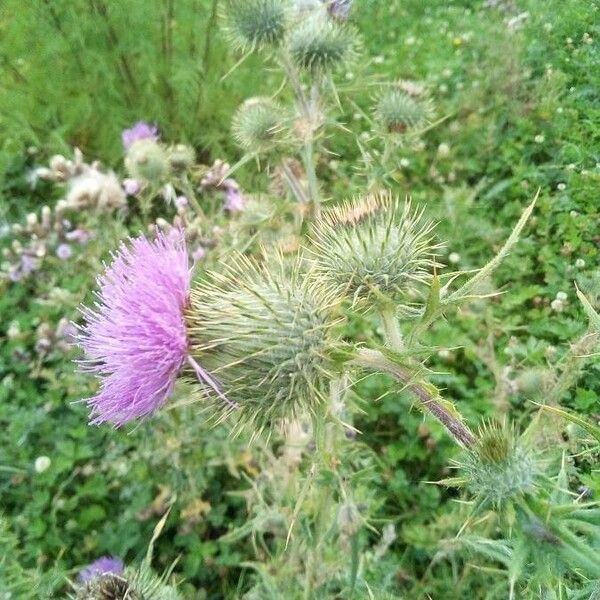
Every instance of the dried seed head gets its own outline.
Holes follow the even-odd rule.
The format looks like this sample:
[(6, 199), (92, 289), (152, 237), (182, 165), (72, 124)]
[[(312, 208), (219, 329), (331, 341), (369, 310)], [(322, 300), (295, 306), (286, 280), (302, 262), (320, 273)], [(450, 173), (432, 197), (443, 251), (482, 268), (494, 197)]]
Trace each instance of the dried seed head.
[[(299, 411), (317, 412), (322, 403), (333, 365), (329, 352), (337, 346), (332, 337), (333, 322), (328, 314), (332, 299), (314, 283), (314, 279), (301, 271), (300, 259), (289, 267), (280, 255), (269, 263), (259, 264), (241, 255), (234, 255), (235, 262), (220, 273), (209, 273), (207, 279), (198, 283), (192, 291), (190, 308), (187, 316), (192, 355), (214, 376), (226, 397), (239, 406), (235, 413), (240, 427), (252, 422), (259, 430), (283, 418), (294, 418)], [(222, 409), (224, 404), (207, 389), (212, 401), (210, 405)]]
[(318, 15), (314, 15), (305, 19), (290, 32), (288, 39), (288, 49), (293, 60), (299, 68), (315, 72), (331, 72), (349, 63), (354, 57), (360, 42), (358, 33), (353, 27), (347, 24), (325, 19)]
[(225, 5), (223, 16), (226, 23), (226, 31), (233, 45), (245, 51), (260, 49), (267, 47), (278, 46), (284, 38), (288, 25), (290, 13), (289, 3), (285, 0), (229, 0)]
[(480, 428), (477, 443), (468, 453), (464, 461), (460, 463), (466, 478), (468, 487), (482, 504), (500, 506), (512, 498), (534, 491), (540, 470), (535, 455), (518, 435), (514, 427), (491, 422)]
[(384, 132), (392, 134), (403, 134), (421, 127), (427, 124), (433, 112), (431, 101), (426, 97), (419, 98), (409, 94), (398, 86), (393, 86), (383, 90), (377, 99), (374, 110), (374, 119)]
[(265, 153), (284, 141), (286, 137), (286, 119), (284, 111), (281, 106), (269, 98), (255, 97), (246, 100), (237, 110), (232, 120), (232, 129), (235, 140), (244, 151), (252, 153)]
[(317, 272), (323, 282), (337, 297), (349, 299), (356, 305), (370, 306), (377, 303), (402, 302), (413, 291), (416, 285), (426, 282), (434, 263), (434, 254), (437, 247), (432, 240), (431, 234), (433, 225), (422, 218), (422, 211), (413, 211), (409, 201), (403, 202), (387, 193), (380, 193), (348, 203), (325, 212), (315, 224), (311, 236)]
[(129, 148), (125, 160), (125, 165), (131, 177), (139, 181), (143, 181), (151, 183), (159, 184), (167, 178), (170, 170), (169, 158), (166, 151), (160, 143), (152, 139), (143, 139), (133, 143)]

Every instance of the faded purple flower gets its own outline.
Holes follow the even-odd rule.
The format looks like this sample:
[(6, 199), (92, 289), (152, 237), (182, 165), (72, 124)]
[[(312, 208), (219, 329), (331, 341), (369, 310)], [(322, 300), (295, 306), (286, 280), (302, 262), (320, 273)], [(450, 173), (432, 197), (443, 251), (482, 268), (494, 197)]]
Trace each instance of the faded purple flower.
[(228, 180), (224, 181), (225, 197), (224, 209), (230, 212), (241, 212), (244, 208), (245, 204), (245, 200), (236, 182), (232, 180)]
[(199, 247), (192, 253), (192, 257), (194, 264), (195, 264), (205, 258), (206, 253), (205, 249), (201, 246), (197, 246)]
[(61, 260), (67, 260), (71, 257), (73, 252), (71, 246), (63, 243), (58, 246), (56, 250), (56, 256)]
[(335, 18), (342, 20), (348, 20), (352, 6), (352, 0), (326, 0), (328, 3), (328, 8), (329, 14)]
[(92, 233), (88, 231), (81, 229), (77, 229), (70, 231), (65, 234), (65, 238), (69, 241), (73, 241), (84, 245), (88, 243), (92, 237)]
[(118, 558), (105, 556), (98, 559), (92, 563), (87, 567), (80, 571), (79, 578), (80, 583), (85, 583), (98, 576), (106, 574), (110, 574), (121, 575), (124, 570), (124, 563)]
[(188, 206), (189, 202), (186, 196), (180, 195), (181, 196), (177, 196), (175, 200), (175, 204), (176, 208), (181, 210), (182, 209), (186, 208)]
[(135, 179), (131, 178), (127, 178), (122, 181), (123, 188), (126, 194), (131, 196), (135, 196), (139, 191), (141, 186), (139, 182)]
[(130, 128), (122, 131), (122, 141), (125, 150), (128, 150), (135, 142), (146, 139), (158, 140), (159, 136), (158, 127), (147, 123), (143, 121), (139, 121)]
[(92, 411), (92, 423), (110, 422), (118, 426), (154, 412), (166, 402), (173, 389), (176, 379), (187, 359), (187, 337), (184, 316), (184, 310), (188, 300), (190, 277), (187, 252), (183, 232), (173, 237), (159, 233), (156, 240), (152, 242), (142, 236), (131, 241), (130, 248), (123, 243), (113, 258), (113, 262), (98, 279), (100, 289), (93, 307), (82, 310), (86, 322), (80, 331), (79, 342), (85, 353), (81, 368), (95, 374), (100, 382), (100, 391), (87, 401)]

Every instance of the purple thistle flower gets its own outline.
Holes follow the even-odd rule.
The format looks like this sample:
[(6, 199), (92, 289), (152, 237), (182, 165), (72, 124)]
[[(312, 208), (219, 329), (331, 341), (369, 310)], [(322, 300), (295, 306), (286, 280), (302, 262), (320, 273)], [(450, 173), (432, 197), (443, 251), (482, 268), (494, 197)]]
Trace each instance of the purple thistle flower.
[(233, 213), (242, 211), (245, 205), (245, 201), (236, 182), (232, 180), (227, 180), (224, 182), (225, 194), (225, 198), (224, 209)]
[(118, 427), (137, 418), (152, 414), (166, 402), (174, 387), (176, 379), (186, 362), (190, 364), (201, 381), (209, 385), (225, 400), (214, 381), (188, 354), (188, 342), (184, 314), (188, 302), (190, 283), (190, 268), (183, 230), (176, 230), (176, 235), (159, 233), (156, 240), (152, 242), (141, 236), (131, 241), (130, 247), (122, 243), (111, 264), (98, 279), (100, 289), (93, 307), (81, 309), (86, 322), (81, 329), (78, 341), (85, 354), (81, 368), (95, 374), (100, 382), (100, 391), (89, 400), (93, 425), (109, 421)]
[(124, 563), (118, 558), (105, 556), (98, 559), (79, 572), (79, 579), (80, 583), (86, 583), (95, 577), (106, 574), (110, 574), (121, 575), (124, 570)]
[(135, 179), (131, 178), (127, 178), (122, 181), (123, 188), (126, 194), (131, 196), (135, 196), (139, 191), (141, 186), (139, 182)]
[(151, 139), (157, 141), (159, 137), (158, 127), (147, 123), (143, 121), (139, 121), (130, 128), (122, 131), (122, 142), (125, 150), (128, 150), (135, 142), (146, 139)]

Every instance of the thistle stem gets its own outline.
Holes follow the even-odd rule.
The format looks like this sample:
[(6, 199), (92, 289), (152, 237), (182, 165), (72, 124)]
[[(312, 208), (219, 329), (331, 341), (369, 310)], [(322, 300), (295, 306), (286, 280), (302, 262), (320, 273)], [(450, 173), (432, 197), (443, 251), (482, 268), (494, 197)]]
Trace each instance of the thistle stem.
[(400, 329), (398, 318), (394, 307), (387, 307), (382, 309), (380, 313), (382, 319), (386, 344), (392, 349), (400, 351), (404, 349), (404, 342), (402, 333)]
[(312, 135), (312, 133), (310, 138), (305, 141), (303, 152), (303, 161), (307, 176), (309, 195), (312, 206), (313, 216), (317, 218), (320, 214), (320, 197), (319, 188), (313, 154), (314, 150)]
[(418, 398), (422, 406), (428, 410), (446, 429), (460, 446), (469, 448), (473, 446), (476, 440), (475, 436), (463, 422), (458, 414), (454, 414), (446, 408), (442, 402), (420, 383), (413, 383), (412, 374), (403, 367), (390, 360), (382, 353), (376, 350), (368, 349), (361, 349), (351, 363), (366, 369), (388, 373), (404, 384), (409, 391)]

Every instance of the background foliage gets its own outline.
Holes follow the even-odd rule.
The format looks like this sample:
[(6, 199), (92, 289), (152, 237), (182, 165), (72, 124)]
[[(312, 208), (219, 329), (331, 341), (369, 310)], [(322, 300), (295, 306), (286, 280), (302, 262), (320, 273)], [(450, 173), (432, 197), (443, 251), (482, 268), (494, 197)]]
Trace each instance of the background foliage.
[[(356, 1), (353, 17), (379, 77), (425, 80), (444, 121), (424, 135), (422, 146), (401, 148), (393, 178), (396, 193), (409, 193), (441, 221), (438, 236), (449, 241), (444, 260), (453, 255), (461, 269), (476, 268), (494, 253), (534, 192), (541, 187), (540, 202), (526, 236), (489, 285), (506, 292), (486, 306), (475, 304), (457, 320), (436, 326), (431, 343), (457, 348), (435, 359), (436, 382), (473, 423), (500, 408), (523, 420), (534, 409), (526, 393), (504, 389), (511, 370), (539, 368), (566, 351), (568, 342), (583, 331), (582, 311), (576, 300), (573, 280), (600, 294), (598, 187), (600, 180), (599, 5), (583, 0), (474, 1)], [(18, 284), (0, 283), (0, 548), (19, 548), (0, 557), (0, 579), (39, 576), (42, 596), (51, 598), (82, 565), (107, 552), (135, 561), (144, 555), (156, 521), (172, 503), (172, 512), (156, 548), (156, 565), (164, 569), (180, 556), (176, 569), (191, 597), (240, 597), (253, 573), (239, 564), (252, 555), (251, 539), (220, 537), (248, 520), (244, 495), (259, 467), (245, 439), (229, 440), (223, 430), (209, 433), (201, 417), (187, 407), (169, 411), (129, 432), (87, 426), (85, 406), (73, 402), (90, 393), (90, 382), (72, 372), (71, 352), (37, 347), (39, 326), (76, 316), (76, 308), (89, 292), (101, 260), (126, 232), (122, 222), (101, 223), (102, 236), (68, 265), (55, 258), (35, 277)], [(22, 220), (27, 212), (56, 201), (56, 192), (42, 181), (33, 187), (30, 170), (56, 151), (69, 152), (72, 145), (116, 168), (122, 161), (120, 130), (141, 118), (159, 124), (163, 139), (191, 143), (206, 164), (219, 157), (239, 158), (230, 133), (231, 114), (246, 96), (271, 94), (281, 82), (257, 57), (250, 57), (226, 79), (221, 78), (236, 61), (217, 26), (217, 3), (206, 0), (140, 2), (8, 0), (0, 8), (0, 208), (1, 246), (10, 243), (4, 224)], [(355, 391), (363, 399), (357, 444), (373, 450), (356, 487), (369, 501), (369, 521), (378, 530), (393, 522), (397, 536), (381, 559), (370, 563), (371, 579), (381, 582), (381, 592), (411, 597), (482, 598), (497, 586), (502, 597), (502, 578), (462, 560), (437, 561), (441, 540), (454, 537), (463, 522), (453, 491), (427, 483), (449, 476), (448, 464), (455, 451), (438, 426), (409, 411), (403, 394), (390, 392), (384, 376), (365, 379)], [(358, 193), (357, 150), (341, 133), (326, 140), (332, 158), (317, 165), (328, 196), (336, 201)], [(343, 105), (345, 123), (359, 138), (371, 135), (367, 117), (373, 93), (359, 86), (364, 62), (341, 76), (340, 87), (358, 90), (357, 105)], [(597, 419), (600, 365), (595, 361), (562, 404)], [(584, 486), (592, 498), (600, 496), (600, 481), (593, 456), (570, 460), (567, 471), (572, 491)], [(267, 182), (248, 165), (239, 174), (244, 184), (264, 186)], [(38, 456), (50, 456), (51, 467), (39, 474), (34, 465)], [(568, 295), (561, 312), (550, 305), (560, 291)], [(366, 321), (352, 324), (368, 335), (373, 325)], [(368, 543), (374, 547), (381, 536), (367, 532)], [(29, 570), (16, 576), (17, 564)]]

